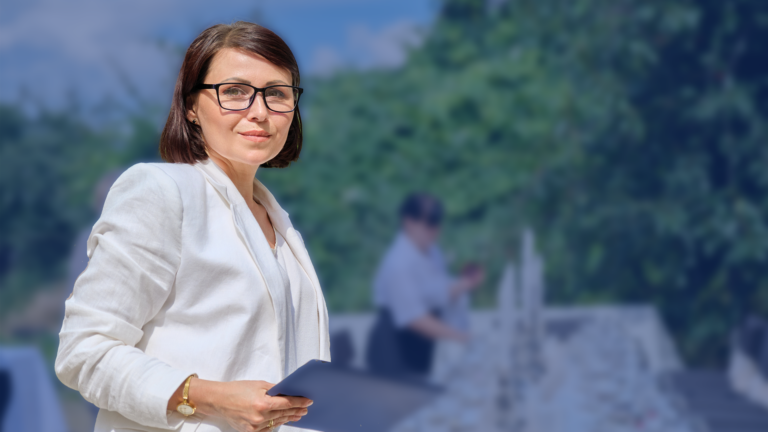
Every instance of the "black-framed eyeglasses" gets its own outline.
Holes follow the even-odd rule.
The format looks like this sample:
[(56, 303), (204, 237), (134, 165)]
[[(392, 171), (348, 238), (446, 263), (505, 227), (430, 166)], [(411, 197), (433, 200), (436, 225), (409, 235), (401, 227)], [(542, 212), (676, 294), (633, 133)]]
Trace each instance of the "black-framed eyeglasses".
[(294, 111), (298, 105), (299, 99), (304, 89), (295, 86), (281, 85), (268, 86), (264, 88), (260, 88), (242, 83), (220, 83), (218, 84), (199, 84), (193, 88), (194, 91), (205, 89), (215, 89), (217, 93), (217, 97), (219, 104), (224, 110), (237, 111), (245, 110), (251, 107), (255, 99), (257, 93), (261, 93), (266, 107), (273, 112), (285, 113)]

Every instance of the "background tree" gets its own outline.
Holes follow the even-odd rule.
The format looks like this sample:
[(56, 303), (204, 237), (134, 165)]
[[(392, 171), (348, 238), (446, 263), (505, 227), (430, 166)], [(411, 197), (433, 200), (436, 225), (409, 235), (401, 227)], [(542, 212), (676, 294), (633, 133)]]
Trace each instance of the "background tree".
[(626, 66), (614, 67), (623, 81), (629, 112), (617, 111), (615, 124), (584, 148), (589, 156), (582, 166), (569, 168), (569, 181), (580, 191), (576, 196), (552, 189), (549, 223), (574, 253), (552, 275), (552, 283), (561, 289), (564, 299), (578, 299), (584, 291), (603, 299), (650, 302), (660, 305), (670, 327), (675, 331), (685, 354), (697, 363), (720, 364), (725, 359), (728, 332), (747, 312), (768, 314), (768, 294), (764, 269), (768, 263), (768, 237), (766, 197), (766, 90), (768, 67), (760, 41), (768, 35), (768, 5), (757, 0), (672, 2), (667, 10), (639, 6), (636, 11), (642, 33), (625, 47), (618, 65), (627, 64), (634, 50), (647, 54), (640, 67), (626, 74)]

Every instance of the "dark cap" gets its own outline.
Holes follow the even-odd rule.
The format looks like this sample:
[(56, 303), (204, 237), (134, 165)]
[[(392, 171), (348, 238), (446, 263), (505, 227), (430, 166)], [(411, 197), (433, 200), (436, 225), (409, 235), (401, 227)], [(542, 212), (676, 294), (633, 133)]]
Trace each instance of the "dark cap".
[(444, 211), (442, 203), (439, 199), (427, 193), (418, 192), (409, 194), (402, 203), (400, 209), (400, 215), (401, 219), (407, 218), (423, 222), (432, 227), (436, 227), (441, 225), (444, 215)]

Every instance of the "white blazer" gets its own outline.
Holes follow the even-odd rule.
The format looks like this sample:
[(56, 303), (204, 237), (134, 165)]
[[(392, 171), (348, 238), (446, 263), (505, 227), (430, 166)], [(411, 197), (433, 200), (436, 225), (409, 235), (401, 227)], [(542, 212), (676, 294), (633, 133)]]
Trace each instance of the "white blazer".
[[(207, 432), (232, 430), (219, 419), (196, 415), (186, 418), (175, 412), (166, 410), (168, 399), (190, 374), (196, 373), (203, 379), (222, 381), (261, 380), (276, 383), (309, 359), (297, 359), (294, 343), (301, 344), (294, 329), (289, 286), (259, 226), (234, 184), (213, 161), (194, 164), (137, 164), (126, 171), (111, 188), (101, 216), (88, 239), (89, 264), (74, 286), (73, 296), (67, 301), (55, 368), (60, 380), (100, 408), (96, 432), (172, 430)], [(265, 206), (276, 230), (281, 234), (313, 285), (317, 301), (318, 333), (312, 343), (319, 347), (316, 358), (330, 361), (327, 309), (317, 277), (301, 237), (269, 191), (254, 179), (254, 197)]]

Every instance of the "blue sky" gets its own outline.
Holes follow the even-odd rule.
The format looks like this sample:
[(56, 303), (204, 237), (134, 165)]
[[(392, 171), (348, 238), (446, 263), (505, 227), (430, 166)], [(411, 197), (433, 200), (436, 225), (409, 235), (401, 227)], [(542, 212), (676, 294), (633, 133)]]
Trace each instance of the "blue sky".
[(82, 106), (94, 106), (109, 100), (124, 102), (130, 99), (127, 87), (135, 85), (139, 98), (147, 102), (163, 104), (169, 99), (180, 62), (179, 50), (184, 49), (201, 30), (213, 24), (241, 20), (256, 21), (274, 30), (288, 42), (299, 62), (303, 75), (325, 75), (344, 68), (379, 68), (397, 67), (404, 59), (404, 46), (418, 44), (421, 36), (433, 21), (438, 5), (436, 0), (270, 0), (249, 1), (227, 0), (218, 2), (194, 0), (0, 0), (0, 101), (43, 106), (54, 109), (68, 107), (74, 93)]

